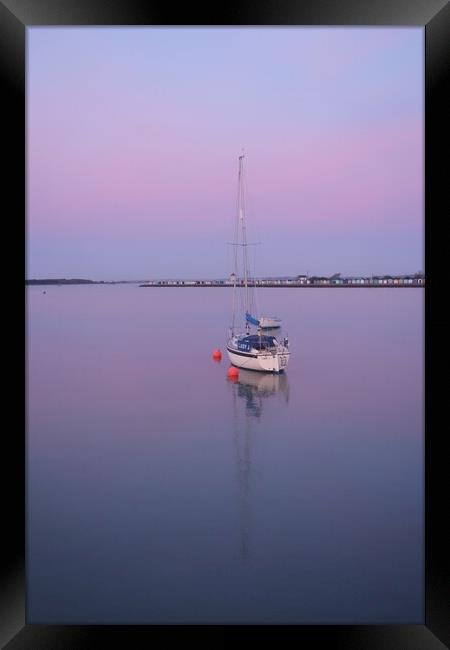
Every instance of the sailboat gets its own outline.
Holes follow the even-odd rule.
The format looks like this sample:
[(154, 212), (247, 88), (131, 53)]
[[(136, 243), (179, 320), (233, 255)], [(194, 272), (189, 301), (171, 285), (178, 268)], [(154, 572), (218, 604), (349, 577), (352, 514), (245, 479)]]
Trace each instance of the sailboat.
[[(255, 315), (254, 282), (249, 283), (246, 224), (245, 217), (244, 168), (244, 153), (239, 158), (237, 215), (236, 213), (234, 248), (234, 271), (231, 275), (233, 282), (233, 298), (232, 321), (229, 338), (227, 342), (227, 351), (230, 361), (234, 366), (251, 370), (276, 373), (283, 372), (287, 367), (290, 355), (288, 337), (279, 342), (275, 336), (264, 333), (260, 318)], [(239, 258), (242, 257), (243, 277), (239, 280), (238, 265)], [(237, 325), (237, 317), (245, 320), (241, 331)], [(238, 254), (240, 248), (242, 252), (242, 256)]]

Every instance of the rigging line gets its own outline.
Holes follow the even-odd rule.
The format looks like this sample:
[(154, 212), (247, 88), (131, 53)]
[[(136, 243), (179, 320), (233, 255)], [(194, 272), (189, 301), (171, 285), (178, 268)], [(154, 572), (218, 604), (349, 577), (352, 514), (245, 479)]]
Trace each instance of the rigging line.
[(237, 248), (239, 241), (239, 184), (238, 186), (238, 191), (235, 198), (235, 214), (234, 235), (234, 239), (235, 245), (233, 249), (233, 263), (234, 280), (233, 284), (232, 307), (232, 336), (235, 332), (236, 310), (236, 283), (238, 279), (238, 248)]
[(243, 161), (244, 155), (239, 157), (240, 165), (239, 175), (240, 187), (240, 216), (242, 232), (243, 252), (244, 276), (245, 293), (246, 311), (249, 307), (248, 278), (248, 269), (247, 246), (246, 223), (245, 221), (246, 211), (244, 178)]
[(251, 275), (251, 279), (253, 286), (251, 290), (251, 295), (250, 300), (251, 308), (250, 313), (254, 316), (256, 317), (255, 308), (255, 294), (254, 279), (255, 281), (254, 272), (253, 258), (250, 254), (249, 263), (249, 265), (252, 272)]
[[(256, 307), (256, 293), (255, 282), (256, 274), (253, 259), (250, 251), (246, 251), (247, 257), (247, 263), (248, 271), (251, 275), (250, 279), (252, 286), (248, 290), (248, 307), (250, 308), (250, 312), (256, 315), (255, 311)], [(248, 204), (247, 178), (244, 174), (243, 179), (243, 189), (245, 205), (245, 209), (247, 208)], [(245, 210), (245, 215), (247, 215), (247, 210)], [(247, 246), (251, 245), (246, 242)]]
[(253, 292), (254, 290), (254, 303), (255, 317), (259, 319), (260, 315), (258, 308), (258, 293), (257, 288), (255, 283), (256, 279), (256, 250), (255, 248), (253, 255), (253, 261), (254, 265), (253, 269), (254, 287)]
[[(256, 316), (256, 302), (255, 298), (256, 294), (255, 285), (256, 274), (255, 269), (255, 259), (253, 251), (246, 251), (248, 258), (249, 279), (252, 286), (249, 289), (249, 301), (250, 313)], [(247, 185), (247, 180), (245, 176), (243, 180), (244, 186), (246, 206), (247, 207), (249, 202), (248, 198)], [(250, 245), (248, 241), (246, 245)]]

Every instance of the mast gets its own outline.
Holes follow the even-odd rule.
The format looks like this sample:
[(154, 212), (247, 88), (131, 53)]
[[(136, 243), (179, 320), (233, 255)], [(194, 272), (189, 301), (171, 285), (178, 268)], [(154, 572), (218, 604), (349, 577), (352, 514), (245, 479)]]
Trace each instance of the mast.
[[(239, 234), (239, 216), (240, 194), (239, 175), (238, 177), (238, 189), (237, 198), (236, 215), (233, 248), (234, 269), (233, 270), (233, 285), (232, 308), (232, 320), (231, 335), (234, 336), (235, 332), (236, 303), (236, 292), (238, 272), (238, 256)], [(239, 168), (239, 173), (240, 175), (240, 166)]]
[[(245, 300), (245, 311), (246, 313), (250, 311), (249, 299), (248, 276), (247, 236), (246, 234), (245, 211), (244, 177), (243, 172), (243, 165), (244, 153), (239, 158), (239, 184), (238, 207), (238, 212), (241, 225), (242, 235), (243, 258), (244, 278)], [(249, 331), (249, 326), (246, 320), (246, 330)]]
[[(247, 248), (247, 239), (245, 217), (245, 204), (244, 181), (243, 166), (244, 152), (239, 157), (238, 182), (237, 205), (234, 239), (233, 245), (234, 247), (234, 268), (232, 308), (232, 322), (231, 333), (233, 337), (235, 333), (236, 307), (237, 303), (236, 295), (238, 274), (238, 247), (242, 246), (243, 268), (245, 311), (246, 313), (250, 311), (248, 263)], [(246, 319), (246, 332), (249, 333), (249, 324)], [(242, 238), (242, 243), (239, 242), (240, 238)]]

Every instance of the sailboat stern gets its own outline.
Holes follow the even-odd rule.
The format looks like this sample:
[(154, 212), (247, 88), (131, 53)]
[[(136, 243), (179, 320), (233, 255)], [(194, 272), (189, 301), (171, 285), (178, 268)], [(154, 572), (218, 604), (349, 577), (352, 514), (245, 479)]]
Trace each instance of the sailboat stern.
[(279, 346), (274, 350), (259, 350), (252, 348), (250, 350), (238, 349), (244, 347), (240, 342), (232, 339), (227, 343), (227, 351), (230, 361), (234, 366), (245, 369), (266, 372), (279, 373), (284, 371), (287, 367), (290, 354), (287, 348), (283, 346)]

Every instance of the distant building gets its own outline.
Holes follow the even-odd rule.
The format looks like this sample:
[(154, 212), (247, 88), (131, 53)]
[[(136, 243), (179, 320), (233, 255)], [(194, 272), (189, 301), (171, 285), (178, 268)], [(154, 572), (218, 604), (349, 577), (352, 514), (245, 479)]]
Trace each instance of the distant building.
[(336, 273), (329, 277), (330, 284), (337, 285), (343, 284), (343, 281), (340, 273)]
[[(384, 286), (400, 287), (407, 286), (416, 287), (425, 285), (425, 277), (422, 271), (414, 274), (396, 275), (374, 275), (370, 277), (356, 276), (346, 276), (342, 277), (340, 273), (335, 273), (329, 277), (323, 276), (310, 276), (303, 274), (296, 276), (253, 278), (248, 278), (248, 286), (321, 286), (325, 287), (342, 286)], [(150, 280), (139, 286), (231, 286), (235, 284), (240, 287), (244, 286), (244, 280), (231, 273), (227, 279), (204, 280), (178, 280), (174, 279)], [(96, 283), (92, 281), (68, 280), (63, 281), (57, 280), (26, 280), (26, 284), (58, 284), (63, 282), (69, 284), (85, 282)]]

